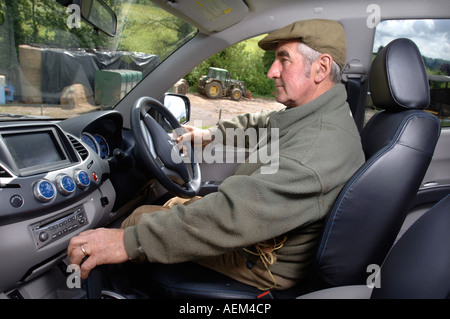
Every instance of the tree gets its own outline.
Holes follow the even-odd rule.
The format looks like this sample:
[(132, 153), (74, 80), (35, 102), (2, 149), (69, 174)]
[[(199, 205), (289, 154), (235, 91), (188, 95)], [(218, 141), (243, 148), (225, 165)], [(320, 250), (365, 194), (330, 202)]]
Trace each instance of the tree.
[(255, 95), (264, 96), (271, 96), (275, 90), (274, 81), (267, 78), (267, 73), (274, 60), (274, 52), (267, 52), (259, 50), (251, 51), (246, 50), (246, 41), (234, 45), (216, 54), (204, 61), (190, 72), (185, 78), (189, 83), (190, 87), (196, 87), (197, 82), (201, 76), (207, 74), (209, 67), (215, 67), (227, 69), (231, 74), (231, 78), (240, 80), (245, 82), (246, 88)]
[(441, 74), (450, 76), (450, 63), (446, 63), (442, 64), (439, 68), (439, 72), (440, 70)]
[[(83, 24), (82, 23), (81, 28), (70, 28), (67, 22), (69, 15), (67, 8), (61, 5), (57, 1), (51, 0), (4, 0), (4, 9), (0, 8), (3, 14), (5, 21), (3, 28), (12, 30), (14, 41), (16, 46), (23, 44), (42, 43), (63, 47), (80, 47), (93, 48), (107, 45), (109, 40), (108, 36), (99, 35), (95, 35), (91, 27)], [(27, 21), (32, 21), (30, 26)]]

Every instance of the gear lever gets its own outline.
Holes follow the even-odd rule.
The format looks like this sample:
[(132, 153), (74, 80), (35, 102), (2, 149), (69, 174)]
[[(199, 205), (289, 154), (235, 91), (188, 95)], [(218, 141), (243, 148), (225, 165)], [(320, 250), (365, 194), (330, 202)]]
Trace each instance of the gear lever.
[[(85, 281), (85, 285), (86, 297), (88, 299), (101, 299), (102, 295), (102, 275), (100, 267), (96, 267), (89, 273), (88, 277)], [(87, 256), (83, 259), (82, 264), (86, 259), (90, 256)]]

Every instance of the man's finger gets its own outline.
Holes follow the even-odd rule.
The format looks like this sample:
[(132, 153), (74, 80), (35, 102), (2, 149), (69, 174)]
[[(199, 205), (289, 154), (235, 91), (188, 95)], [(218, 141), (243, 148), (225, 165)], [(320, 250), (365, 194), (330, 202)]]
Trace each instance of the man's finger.
[(86, 257), (81, 247), (86, 243), (82, 237), (76, 236), (78, 237), (73, 237), (70, 241), (67, 251), (67, 253), (70, 259), (70, 263), (73, 264), (80, 265), (84, 257)]
[(80, 275), (82, 279), (87, 279), (89, 275), (89, 274), (97, 265), (95, 258), (96, 257), (90, 256), (89, 255), (82, 263), (80, 267)]

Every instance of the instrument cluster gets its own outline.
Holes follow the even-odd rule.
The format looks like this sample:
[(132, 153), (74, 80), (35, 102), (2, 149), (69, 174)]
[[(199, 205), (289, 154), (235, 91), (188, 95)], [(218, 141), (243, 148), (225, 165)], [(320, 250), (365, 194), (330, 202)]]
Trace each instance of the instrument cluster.
[(110, 154), (110, 149), (108, 143), (104, 137), (98, 134), (92, 134), (85, 132), (84, 131), (81, 135), (81, 140), (87, 145), (97, 154), (103, 159), (109, 158)]

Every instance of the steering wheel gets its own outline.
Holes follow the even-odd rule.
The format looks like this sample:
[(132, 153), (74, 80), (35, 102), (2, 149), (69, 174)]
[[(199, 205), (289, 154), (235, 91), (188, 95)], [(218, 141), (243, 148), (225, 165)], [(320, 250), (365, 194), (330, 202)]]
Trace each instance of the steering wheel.
[(189, 141), (184, 144), (187, 150), (187, 155), (181, 154), (178, 145), (156, 120), (148, 113), (154, 109), (161, 115), (162, 119), (168, 122), (179, 136), (185, 132), (175, 117), (162, 103), (155, 99), (148, 97), (142, 97), (134, 103), (131, 112), (131, 127), (136, 143), (135, 148), (147, 171), (153, 176), (173, 195), (186, 198), (193, 197), (197, 194), (201, 186), (201, 173), (199, 164), (195, 160), (193, 147)]

